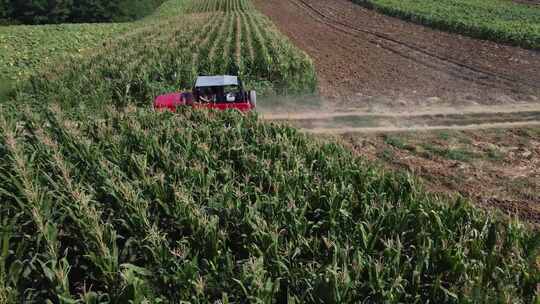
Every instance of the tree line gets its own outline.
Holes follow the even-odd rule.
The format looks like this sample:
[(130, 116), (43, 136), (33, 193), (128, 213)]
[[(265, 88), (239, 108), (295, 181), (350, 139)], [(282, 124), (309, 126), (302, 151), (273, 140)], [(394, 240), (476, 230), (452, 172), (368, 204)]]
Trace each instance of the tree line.
[(54, 23), (62, 23), (71, 22), (75, 23), (90, 22), (120, 22), (138, 19), (149, 14), (165, 0), (0, 0), (0, 19), (5, 23), (41, 24)]

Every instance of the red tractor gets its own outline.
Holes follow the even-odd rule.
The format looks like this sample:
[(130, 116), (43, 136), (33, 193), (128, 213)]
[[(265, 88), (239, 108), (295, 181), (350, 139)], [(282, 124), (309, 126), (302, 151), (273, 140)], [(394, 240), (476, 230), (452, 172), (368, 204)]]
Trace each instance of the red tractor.
[(203, 108), (223, 110), (230, 109), (236, 109), (245, 112), (255, 109), (256, 105), (256, 91), (245, 91), (240, 80), (235, 76), (223, 75), (225, 76), (199, 76), (196, 81), (195, 85), (192, 92), (184, 92), (170, 93), (158, 96), (154, 102), (154, 110), (166, 110), (175, 111), (178, 106), (190, 106), (194, 108)]

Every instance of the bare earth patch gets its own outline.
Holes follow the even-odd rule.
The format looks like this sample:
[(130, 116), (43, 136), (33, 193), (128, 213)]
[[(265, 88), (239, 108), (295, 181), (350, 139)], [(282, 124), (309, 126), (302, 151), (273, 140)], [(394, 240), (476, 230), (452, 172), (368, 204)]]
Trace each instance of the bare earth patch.
[(347, 134), (342, 137), (357, 153), (369, 159), (378, 161), (391, 169), (405, 170), (421, 178), (430, 190), (434, 192), (450, 194), (457, 192), (482, 206), (495, 207), (510, 215), (516, 215), (536, 224), (540, 224), (540, 128), (520, 128), (520, 129), (460, 131), (417, 132), (367, 135)]

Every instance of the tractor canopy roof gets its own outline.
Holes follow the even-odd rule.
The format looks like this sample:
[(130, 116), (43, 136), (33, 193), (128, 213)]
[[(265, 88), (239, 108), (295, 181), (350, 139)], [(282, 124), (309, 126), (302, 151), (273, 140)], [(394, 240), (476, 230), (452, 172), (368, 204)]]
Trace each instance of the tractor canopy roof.
[(195, 86), (196, 87), (201, 87), (222, 86), (235, 85), (239, 85), (239, 81), (237, 76), (223, 75), (219, 76), (199, 76), (196, 81)]

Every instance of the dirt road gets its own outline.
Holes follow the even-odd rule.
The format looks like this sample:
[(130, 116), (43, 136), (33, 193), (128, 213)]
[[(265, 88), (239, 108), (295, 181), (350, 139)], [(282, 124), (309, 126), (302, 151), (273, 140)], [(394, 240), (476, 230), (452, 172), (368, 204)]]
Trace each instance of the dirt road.
[(320, 81), (321, 94), (338, 106), (352, 106), (365, 107), (371, 105), (397, 107), (444, 105), (478, 105), (511, 104), (521, 102), (540, 102), (540, 52), (523, 49), (470, 38), (455, 34), (443, 32), (385, 16), (345, 0), (257, 0), (256, 5), (264, 13), (298, 46), (303, 49), (314, 59)]
[(327, 133), (334, 134), (412, 131), (445, 130), (462, 130), (500, 128), (527, 126), (540, 126), (540, 104), (535, 103), (521, 104), (491, 106), (445, 107), (414, 109), (407, 111), (356, 111), (352, 109), (348, 111), (327, 111), (323, 109), (318, 111), (286, 112), (273, 113), (269, 112), (262, 112), (261, 117), (266, 120), (270, 120), (289, 124), (312, 133)]

